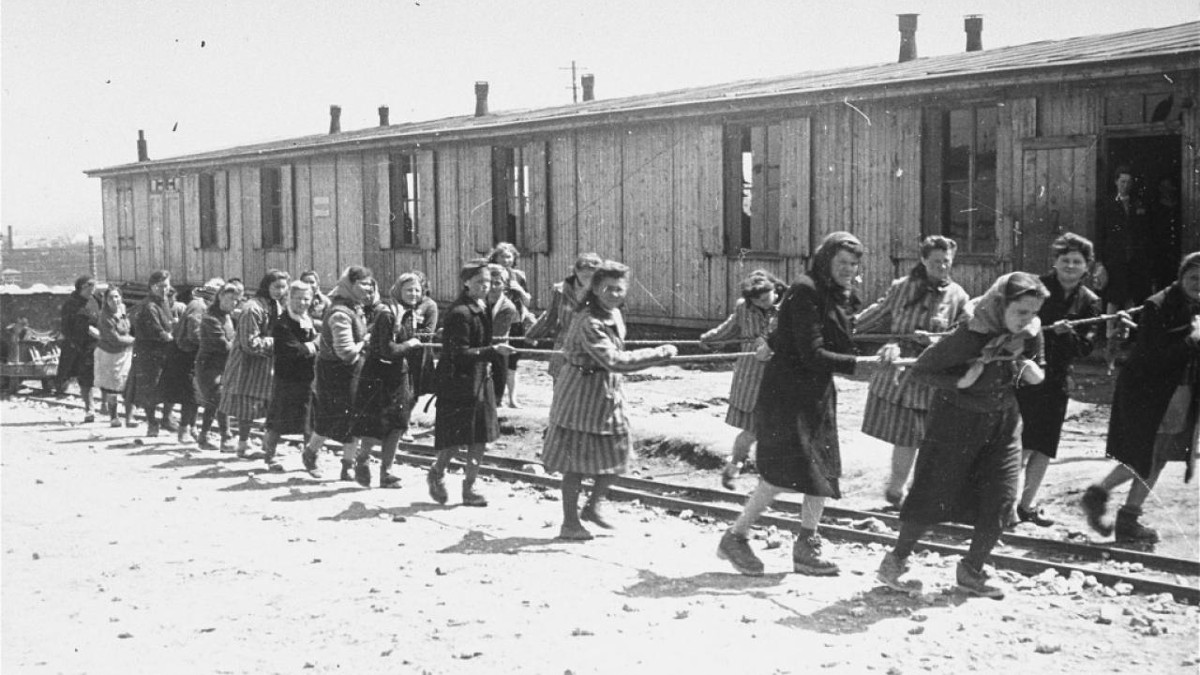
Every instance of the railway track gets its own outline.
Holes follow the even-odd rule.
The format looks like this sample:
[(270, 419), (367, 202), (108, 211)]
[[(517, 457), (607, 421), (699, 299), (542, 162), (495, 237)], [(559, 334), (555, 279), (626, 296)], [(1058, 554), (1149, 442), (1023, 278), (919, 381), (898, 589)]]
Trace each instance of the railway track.
[[(1200, 604), (1200, 561), (1164, 556), (1141, 550), (1041, 538), (1006, 532), (990, 560), (994, 566), (1034, 577), (1050, 569), (1065, 577), (1077, 573), (1093, 577), (1102, 585), (1129, 584), (1137, 593), (1167, 593), (1190, 604)], [(746, 498), (744, 494), (669, 482), (622, 476), (615, 482), (610, 494), (613, 499), (635, 501), (677, 513), (686, 511), (716, 519), (731, 521), (737, 517)], [(895, 544), (899, 520), (895, 514), (826, 506), (821, 531), (828, 540), (889, 545)], [(511, 482), (522, 482), (552, 488), (559, 488), (560, 480), (535, 469), (540, 462), (490, 454), (485, 457), (480, 473)], [(965, 555), (971, 528), (953, 524), (943, 524), (934, 527), (917, 548), (947, 556)], [(759, 524), (793, 532), (799, 531), (800, 501), (785, 498), (776, 500), (772, 510), (759, 519)], [(423, 467), (431, 465), (435, 454), (431, 444), (401, 443), (395, 461)], [(82, 408), (73, 396), (69, 399), (29, 396), (29, 400), (77, 410)], [(261, 427), (256, 427), (255, 434), (261, 434)]]

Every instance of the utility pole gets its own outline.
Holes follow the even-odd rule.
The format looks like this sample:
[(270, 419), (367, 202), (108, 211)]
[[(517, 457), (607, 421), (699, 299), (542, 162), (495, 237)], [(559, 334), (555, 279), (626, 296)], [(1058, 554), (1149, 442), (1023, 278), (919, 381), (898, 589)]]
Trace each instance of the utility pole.
[[(577, 68), (577, 64), (575, 60), (572, 60), (569, 69), (571, 72), (571, 86), (573, 103), (578, 103), (578, 89)], [(569, 70), (565, 67), (560, 67), (559, 70)]]

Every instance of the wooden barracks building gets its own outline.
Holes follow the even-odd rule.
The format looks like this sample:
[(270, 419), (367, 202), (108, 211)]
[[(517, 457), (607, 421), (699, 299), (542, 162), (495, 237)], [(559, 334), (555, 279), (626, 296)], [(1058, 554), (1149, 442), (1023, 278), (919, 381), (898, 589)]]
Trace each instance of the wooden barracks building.
[(868, 246), (863, 272), (864, 298), (877, 297), (916, 261), (919, 237), (942, 232), (961, 244), (954, 277), (975, 295), (999, 274), (1018, 268), (1040, 273), (1048, 268), (1048, 243), (1062, 231), (1094, 234), (1097, 204), (1113, 194), (1112, 168), (1130, 164), (1147, 195), (1165, 179), (1178, 187), (1184, 251), (1200, 249), (1200, 22), (980, 51), (981, 18), (967, 17), (967, 52), (916, 59), (916, 15), (902, 15), (901, 61), (608, 100), (594, 100), (588, 77), (582, 103), (538, 110), (491, 113), (487, 107), (487, 83), (477, 83), (475, 115), (391, 126), (382, 107), (379, 127), (341, 132), (336, 106), (326, 134), (151, 161), (139, 137), (139, 162), (88, 171), (101, 182), (108, 280), (143, 283), (153, 269), (168, 268), (180, 285), (196, 285), (213, 276), (240, 277), (253, 287), (266, 269), (317, 270), (328, 287), (347, 264), (367, 264), (387, 286), (401, 271), (425, 270), (439, 302), (457, 295), (459, 265), (504, 240), (518, 245), (537, 307), (546, 305), (551, 284), (565, 277), (578, 251), (594, 251), (629, 264), (635, 274), (626, 309), (631, 323), (700, 328), (722, 320), (738, 297), (737, 284), (749, 270), (766, 267), (787, 280), (797, 277), (825, 233), (846, 228)]

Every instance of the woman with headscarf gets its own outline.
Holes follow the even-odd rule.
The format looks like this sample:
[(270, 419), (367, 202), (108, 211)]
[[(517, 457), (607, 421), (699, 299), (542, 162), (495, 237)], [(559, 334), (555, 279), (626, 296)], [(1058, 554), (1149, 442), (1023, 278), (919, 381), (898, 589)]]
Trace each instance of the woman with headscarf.
[[(893, 281), (885, 296), (856, 316), (855, 333), (868, 335), (874, 333), (915, 334), (919, 332), (942, 333), (957, 323), (969, 297), (963, 288), (951, 280), (950, 273), (957, 247), (953, 240), (934, 234), (921, 241), (920, 261), (906, 277)], [(893, 445), (890, 478), (884, 492), (885, 498), (891, 506), (898, 508), (903, 500), (905, 488), (925, 426), (925, 420), (934, 390), (910, 378), (903, 378), (895, 367), (876, 371), (871, 378), (862, 429), (865, 434)], [(889, 359), (916, 357), (930, 343), (928, 337), (888, 341), (880, 350), (889, 352)]]
[[(231, 450), (227, 416), (219, 412), (221, 397), (222, 378), (229, 354), (236, 340), (236, 331), (231, 314), (242, 296), (243, 290), (239, 284), (227, 282), (220, 290), (201, 319), (193, 380), (196, 403), (203, 408), (202, 421), (198, 436), (199, 449), (210, 450), (218, 447), (225, 452)], [(219, 446), (213, 446), (207, 438), (215, 419), (218, 425), (219, 435)]]
[(1020, 416), (1015, 391), (1018, 383), (1038, 384), (1045, 376), (1037, 361), (1042, 353), (1042, 336), (1038, 313), (1049, 292), (1037, 277), (1020, 271), (1000, 276), (984, 295), (970, 302), (965, 312), (969, 318), (948, 335), (922, 353), (909, 375), (936, 389), (919, 452), (913, 486), (901, 509), (901, 530), (895, 548), (883, 559), (876, 578), (891, 588), (911, 593), (920, 589), (919, 581), (900, 579), (909, 569), (908, 558), (919, 539), (935, 523), (950, 521), (969, 523), (974, 526), (969, 552), (959, 562), (956, 571), (957, 588), (973, 595), (1001, 599), (1005, 590), (992, 582), (984, 566), (1001, 533), (1015, 502), (1021, 461)]
[[(553, 351), (561, 352), (562, 342), (587, 291), (590, 287), (591, 276), (602, 261), (597, 253), (587, 252), (578, 255), (573, 267), (572, 274), (562, 281), (553, 285), (550, 301), (547, 309), (526, 332), (526, 337), (531, 340), (554, 338)], [(555, 352), (549, 359), (547, 371), (552, 378), (556, 377), (564, 362), (563, 354)]]
[(777, 304), (786, 288), (783, 282), (765, 270), (754, 270), (741, 283), (742, 298), (738, 300), (733, 312), (722, 324), (700, 336), (701, 346), (737, 339), (742, 340), (741, 351), (756, 353), (743, 355), (735, 362), (725, 423), (740, 430), (734, 441), (732, 453), (721, 473), (721, 484), (728, 490), (734, 490), (734, 480), (739, 474), (755, 442), (753, 413), (766, 364), (771, 355), (766, 341), (778, 312)]
[(129, 386), (133, 391), (135, 404), (145, 411), (148, 424), (146, 436), (156, 437), (166, 416), (165, 411), (161, 423), (156, 413), (160, 401), (159, 392), (160, 379), (173, 336), (174, 323), (171, 306), (168, 302), (170, 285), (170, 274), (165, 270), (159, 270), (150, 274), (148, 294), (135, 311), (133, 332), (135, 337), (132, 371)]
[(761, 384), (754, 412), (757, 446), (756, 464), (761, 478), (738, 519), (722, 537), (717, 554), (744, 575), (763, 575), (763, 564), (748, 545), (749, 528), (780, 493), (790, 491), (804, 494), (800, 529), (792, 551), (793, 571), (809, 575), (837, 575), (839, 566), (822, 556), (822, 542), (817, 530), (826, 498), (840, 498), (841, 461), (837, 427), (835, 373), (853, 374), (859, 364), (879, 361), (874, 357), (857, 357), (851, 337), (851, 317), (860, 304), (853, 290), (864, 248), (857, 238), (847, 232), (834, 232), (826, 237), (813, 258), (810, 271), (789, 288), (780, 304), (776, 329), (767, 340), (772, 353)]
[(463, 505), (485, 507), (488, 500), (474, 488), (482, 458), (489, 443), (499, 435), (493, 370), (504, 367), (504, 359), (516, 350), (507, 344), (492, 345), (491, 317), (486, 310), (485, 301), (490, 285), (489, 265), (485, 259), (476, 259), (464, 264), (459, 275), (463, 289), (448, 310), (443, 331), (441, 356), (437, 366), (437, 399), (434, 445), (438, 455), (427, 476), (429, 494), (436, 502), (444, 504), (449, 499), (444, 480), (444, 473), (451, 459), (461, 447), (467, 450), (467, 457), (462, 488)]
[[(352, 430), (355, 414), (353, 399), (355, 378), (361, 365), (367, 330), (362, 308), (370, 299), (375, 284), (371, 269), (360, 266), (349, 266), (343, 273), (330, 297), (330, 305), (326, 312), (319, 332), (312, 414), (313, 433), (302, 456), (305, 469), (315, 477), (319, 477), (318, 452), (328, 439), (342, 444), (342, 463), (341, 480), (357, 480), (368, 483), (370, 479), (366, 455), (359, 456)], [(352, 468), (357, 477), (350, 476)]]
[[(365, 361), (358, 379), (354, 399), (356, 416), (352, 431), (359, 445), (358, 452), (362, 464), (366, 464), (371, 447), (381, 445), (381, 464), (379, 482), (381, 488), (400, 488), (400, 479), (390, 473), (401, 434), (407, 430), (414, 399), (407, 358), (410, 351), (420, 349), (421, 341), (416, 337), (415, 310), (421, 295), (421, 286), (415, 274), (407, 273), (399, 276), (391, 288), (388, 298), (378, 304), (369, 331), (370, 339), (367, 345)], [(370, 475), (368, 471), (355, 476), (366, 488), (370, 483)]]
[(103, 410), (110, 414), (112, 428), (123, 426), (118, 415), (117, 395), (125, 390), (131, 366), (134, 340), (120, 289), (110, 284), (104, 292), (98, 327), (100, 336), (94, 353), (94, 385), (100, 388), (103, 399)]
[(289, 273), (276, 269), (270, 269), (263, 276), (254, 298), (246, 303), (240, 316), (236, 320), (237, 338), (228, 358), (222, 380), (222, 393), (219, 411), (238, 422), (237, 456), (247, 456), (252, 420), (265, 416), (271, 395), (273, 367), (273, 343), (272, 330), (282, 311), (281, 301), (289, 285)]
[(281, 437), (285, 435), (301, 435), (306, 441), (310, 428), (311, 387), (315, 376), (315, 364), (317, 331), (308, 310), (314, 296), (312, 285), (299, 280), (289, 283), (285, 309), (272, 328), (273, 348), (273, 370), (272, 391), (266, 419), (263, 441), (264, 460), (269, 471), (278, 472), (284, 469), (276, 458), (276, 448)]
[[(622, 386), (623, 374), (666, 363), (677, 353), (674, 344), (636, 350), (624, 349), (626, 330), (621, 310), (628, 288), (628, 267), (615, 261), (605, 261), (596, 268), (581, 306), (563, 341), (565, 362), (554, 384), (554, 392), (542, 454), (547, 472), (562, 472), (562, 499), (563, 521), (558, 538), (570, 540), (591, 540), (593, 536), (580, 521), (588, 521), (604, 529), (614, 528), (602, 506), (607, 492), (617, 477), (624, 472), (632, 448), (626, 404)], [(592, 476), (594, 483), (590, 498), (581, 511), (578, 504), (583, 476)]]
[(64, 392), (69, 378), (77, 379), (85, 410), (84, 423), (94, 422), (92, 389), (94, 385), (94, 351), (100, 335), (98, 326), (101, 308), (95, 294), (96, 282), (92, 275), (80, 275), (75, 282), (75, 289), (61, 307), (61, 332), (63, 337), (57, 374), (57, 389), (60, 394)]
[(1107, 537), (1115, 526), (1105, 518), (1110, 492), (1119, 486), (1132, 480), (1127, 499), (1116, 515), (1115, 529), (1117, 540), (1124, 543), (1152, 544), (1158, 541), (1157, 531), (1138, 522), (1144, 502), (1168, 461), (1185, 461), (1185, 482), (1193, 477), (1198, 438), (1200, 407), (1200, 251), (1185, 255), (1175, 282), (1146, 300), (1137, 322), (1136, 341), (1129, 359), (1118, 375), (1108, 429), (1106, 454), (1120, 462), (1102, 481), (1087, 488), (1081, 502), (1090, 526)]
[(180, 421), (177, 431), (177, 439), (180, 444), (188, 444), (196, 440), (193, 429), (198, 407), (195, 397), (194, 372), (196, 356), (199, 346), (200, 323), (209, 306), (224, 283), (223, 279), (215, 278), (192, 290), (192, 299), (185, 307), (178, 319), (173, 334), (173, 344), (169, 347), (160, 387), (160, 397), (167, 411), (177, 402), (180, 406)]

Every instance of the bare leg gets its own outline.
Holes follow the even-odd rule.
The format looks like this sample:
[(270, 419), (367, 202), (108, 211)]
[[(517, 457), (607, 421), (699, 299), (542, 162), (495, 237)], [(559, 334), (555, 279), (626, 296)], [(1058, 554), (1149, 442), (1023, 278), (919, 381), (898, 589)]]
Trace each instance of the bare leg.
[(1149, 477), (1143, 480), (1135, 474), (1124, 507), (1135, 510), (1139, 514), (1143, 504), (1153, 489), (1161, 473), (1165, 466), (1165, 462), (1155, 462)]
[(885, 490), (885, 498), (894, 506), (899, 506), (905, 493), (905, 486), (911, 473), (917, 453), (917, 447), (894, 445), (891, 460), (891, 470), (888, 484)]
[(508, 370), (507, 381), (508, 404), (510, 408), (517, 408), (521, 407), (516, 398), (516, 393), (518, 385), (518, 368), (512, 368)]
[(752, 525), (766, 510), (777, 496), (786, 490), (773, 485), (760, 478), (755, 490), (749, 495), (743, 510), (729, 530), (741, 537), (747, 536)]
[(1025, 463), (1025, 469), (1023, 473), (1024, 483), (1019, 504), (1020, 508), (1027, 510), (1031, 510), (1036, 502), (1036, 497), (1042, 483), (1050, 461), (1049, 457), (1039, 452), (1024, 449), (1023, 456)]

